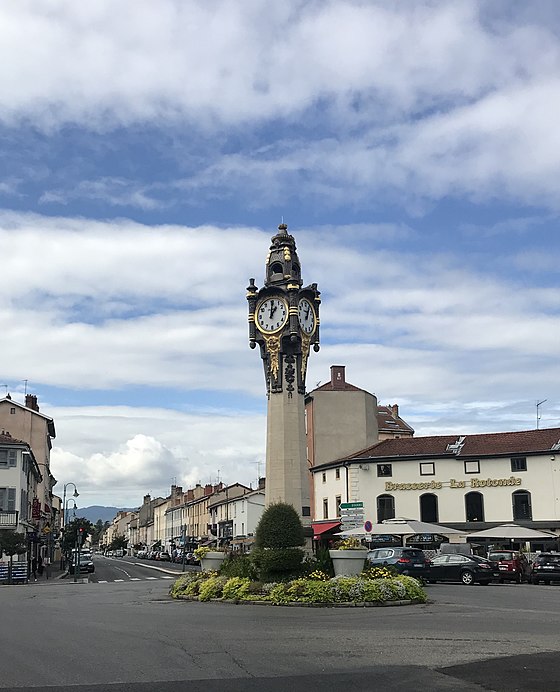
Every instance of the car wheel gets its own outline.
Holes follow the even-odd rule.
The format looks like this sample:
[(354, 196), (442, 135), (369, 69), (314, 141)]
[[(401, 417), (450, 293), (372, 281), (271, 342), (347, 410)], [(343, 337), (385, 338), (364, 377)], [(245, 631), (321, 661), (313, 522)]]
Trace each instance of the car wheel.
[(465, 585), (473, 585), (474, 583), (474, 578), (473, 573), (467, 570), (466, 570), (461, 573), (461, 582)]

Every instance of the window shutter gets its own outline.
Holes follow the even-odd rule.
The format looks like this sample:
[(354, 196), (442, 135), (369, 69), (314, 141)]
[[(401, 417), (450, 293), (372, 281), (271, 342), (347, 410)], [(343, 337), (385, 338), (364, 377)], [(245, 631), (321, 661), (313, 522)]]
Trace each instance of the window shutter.
[(8, 455), (8, 466), (12, 467), (16, 467), (17, 465), (17, 454), (16, 450), (9, 450)]
[(0, 487), (0, 510), (5, 511), (7, 511), (7, 489), (5, 488)]
[(7, 450), (0, 450), (0, 466), (8, 466), (8, 454)]
[(16, 511), (16, 488), (8, 488), (8, 510), (6, 511)]

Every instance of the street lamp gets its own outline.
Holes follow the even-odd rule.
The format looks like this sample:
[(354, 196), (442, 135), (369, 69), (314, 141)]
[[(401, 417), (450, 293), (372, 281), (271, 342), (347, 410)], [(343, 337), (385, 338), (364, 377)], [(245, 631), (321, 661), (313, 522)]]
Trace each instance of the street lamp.
[(63, 518), (63, 526), (65, 527), (67, 523), (67, 517), (66, 496), (66, 489), (69, 485), (74, 487), (73, 497), (75, 498), (79, 496), (76, 485), (72, 482), (69, 482), (63, 485), (63, 507), (64, 511)]

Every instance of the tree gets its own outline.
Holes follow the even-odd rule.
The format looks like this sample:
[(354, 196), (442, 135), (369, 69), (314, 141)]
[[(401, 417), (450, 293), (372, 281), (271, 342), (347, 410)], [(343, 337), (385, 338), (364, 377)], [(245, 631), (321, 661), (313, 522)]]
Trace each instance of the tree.
[(82, 546), (88, 536), (93, 534), (94, 528), (92, 523), (83, 517), (74, 519), (65, 526), (62, 534), (61, 543), (61, 549), (65, 554), (69, 554), (76, 546), (78, 542), (78, 536), (81, 536)]
[(21, 533), (9, 529), (0, 531), (0, 555), (5, 552), (10, 558), (8, 569), (8, 583), (11, 583), (12, 579), (12, 574), (13, 556), (16, 554), (24, 554), (27, 550), (27, 540), (26, 536), (22, 531)]
[(108, 546), (108, 550), (113, 550), (126, 549), (128, 541), (124, 536), (116, 535)]
[(93, 528), (91, 542), (95, 545), (99, 544), (101, 536), (105, 529), (105, 523), (100, 519), (98, 519)]

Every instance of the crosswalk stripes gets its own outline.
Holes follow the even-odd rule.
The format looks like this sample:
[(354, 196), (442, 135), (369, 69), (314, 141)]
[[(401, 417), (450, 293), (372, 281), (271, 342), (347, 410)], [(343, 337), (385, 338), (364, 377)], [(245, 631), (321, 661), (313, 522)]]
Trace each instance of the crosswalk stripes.
[(124, 579), (120, 578), (111, 580), (98, 580), (94, 583), (102, 584), (115, 583), (126, 583), (130, 581), (138, 582), (143, 581), (166, 580), (172, 580), (176, 577), (164, 575), (166, 576), (155, 577), (151, 576), (140, 578), (136, 577), (132, 577), (129, 579)]

